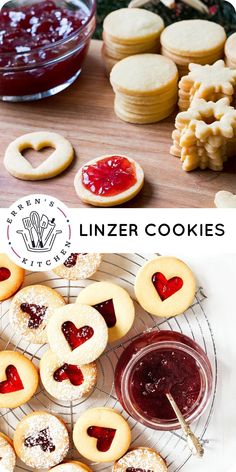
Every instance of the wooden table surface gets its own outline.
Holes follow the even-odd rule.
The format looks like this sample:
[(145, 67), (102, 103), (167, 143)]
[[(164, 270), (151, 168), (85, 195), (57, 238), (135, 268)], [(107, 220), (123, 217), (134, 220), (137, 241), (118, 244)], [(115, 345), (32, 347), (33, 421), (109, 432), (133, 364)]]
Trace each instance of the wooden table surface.
[[(81, 75), (77, 81), (65, 91), (53, 97), (36, 102), (26, 103), (0, 103), (0, 153), (1, 157), (0, 170), (0, 207), (7, 207), (19, 198), (32, 193), (45, 193), (59, 198), (69, 206), (74, 207), (84, 206), (75, 193), (73, 183), (75, 174), (81, 165), (87, 161), (103, 154), (125, 154), (137, 160), (143, 167), (145, 174), (145, 185), (140, 195), (126, 205), (130, 207), (212, 207), (215, 193), (219, 190), (227, 190), (236, 192), (236, 160), (231, 160), (226, 166), (224, 172), (219, 173), (211, 171), (195, 171), (187, 174), (182, 170), (180, 160), (169, 154), (174, 117), (153, 125), (133, 125), (122, 122), (115, 116), (113, 108), (113, 92), (104, 73), (100, 53), (101, 41), (92, 41), (90, 52)], [(6, 147), (14, 139), (22, 134), (44, 129), (55, 131), (63, 135), (70, 140), (76, 150), (76, 159), (69, 169), (59, 176), (49, 180), (34, 182), (30, 182), (18, 180), (9, 175), (3, 165), (3, 158)], [(44, 156), (30, 152), (29, 158), (30, 162), (39, 163)]]

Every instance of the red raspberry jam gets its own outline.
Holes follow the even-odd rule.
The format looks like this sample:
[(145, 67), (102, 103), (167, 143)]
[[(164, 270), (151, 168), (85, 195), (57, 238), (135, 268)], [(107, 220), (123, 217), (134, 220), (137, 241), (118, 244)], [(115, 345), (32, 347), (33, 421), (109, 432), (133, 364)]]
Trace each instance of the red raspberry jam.
[(108, 328), (111, 328), (115, 326), (116, 322), (116, 317), (113, 302), (113, 300), (111, 299), (95, 305), (92, 307), (95, 308), (103, 317), (106, 323)]
[(24, 440), (24, 446), (27, 447), (31, 448), (39, 445), (43, 452), (47, 452), (51, 453), (55, 451), (55, 446), (50, 435), (50, 431), (48, 427), (28, 437)]
[(10, 278), (11, 274), (10, 270), (9, 269), (4, 267), (0, 267), (0, 282), (2, 282)]
[(115, 387), (118, 398), (122, 405), (133, 418), (154, 429), (177, 429), (179, 424), (174, 412), (167, 399), (166, 393), (171, 393), (185, 418), (190, 422), (197, 418), (204, 410), (211, 393), (212, 383), (212, 373), (209, 361), (201, 347), (185, 335), (171, 331), (154, 331), (142, 335), (135, 339), (125, 350), (118, 361), (115, 374)]
[(80, 386), (84, 382), (84, 378), (83, 374), (81, 370), (78, 366), (69, 364), (65, 364), (55, 371), (53, 376), (55, 381), (59, 382), (63, 382), (65, 380), (69, 379), (72, 385), (76, 386)]
[(107, 428), (96, 426), (92, 426), (88, 428), (87, 432), (90, 437), (93, 437), (97, 439), (97, 449), (101, 452), (105, 452), (109, 450), (115, 436), (116, 430), (111, 428)]
[(18, 391), (23, 390), (24, 388), (23, 384), (17, 370), (15, 366), (11, 365), (9, 365), (6, 369), (6, 380), (0, 382), (0, 394), (7, 394)]
[(110, 156), (99, 160), (93, 164), (83, 167), (82, 172), (82, 182), (84, 187), (93, 194), (105, 197), (114, 196), (119, 194), (127, 190), (137, 183), (137, 181), (135, 165), (126, 158), (121, 156)]
[(73, 322), (69, 321), (67, 321), (62, 324), (62, 331), (66, 339), (72, 350), (72, 351), (87, 341), (93, 336), (94, 332), (93, 328), (89, 326), (84, 326), (78, 329), (76, 327)]
[(162, 273), (158, 272), (153, 275), (152, 280), (154, 286), (162, 301), (163, 301), (170, 297), (175, 293), (181, 289), (183, 285), (183, 280), (179, 277), (176, 276), (168, 280), (166, 278)]
[(68, 257), (64, 263), (65, 267), (70, 268), (74, 267), (76, 265), (78, 256), (81, 254), (84, 255), (88, 254), (86, 253), (71, 253), (69, 257)]
[(89, 41), (95, 26), (95, 0), (75, 2), (77, 3), (55, 0), (31, 1), (23, 0), (18, 7), (14, 1), (5, 6), (0, 13), (0, 95), (6, 99), (11, 97), (32, 98), (41, 98), (40, 94), (50, 95), (60, 90), (53, 90), (57, 88), (64, 89), (80, 72), (82, 63), (87, 52)]
[(43, 306), (35, 305), (37, 304), (22, 303), (20, 307), (22, 311), (28, 315), (29, 315), (28, 326), (31, 329), (37, 329), (43, 322), (45, 315), (46, 315), (47, 307)]

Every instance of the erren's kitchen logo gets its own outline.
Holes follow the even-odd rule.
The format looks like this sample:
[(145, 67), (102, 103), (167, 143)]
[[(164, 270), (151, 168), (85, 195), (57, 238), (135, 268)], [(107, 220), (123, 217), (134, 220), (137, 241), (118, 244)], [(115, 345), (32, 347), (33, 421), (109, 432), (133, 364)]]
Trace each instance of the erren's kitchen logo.
[(10, 207), (6, 221), (7, 229), (6, 234), (8, 255), (12, 259), (19, 265), (30, 270), (49, 270), (64, 262), (70, 253), (71, 239), (71, 229), (67, 207), (59, 200), (47, 195), (40, 194), (27, 196), (16, 202)]

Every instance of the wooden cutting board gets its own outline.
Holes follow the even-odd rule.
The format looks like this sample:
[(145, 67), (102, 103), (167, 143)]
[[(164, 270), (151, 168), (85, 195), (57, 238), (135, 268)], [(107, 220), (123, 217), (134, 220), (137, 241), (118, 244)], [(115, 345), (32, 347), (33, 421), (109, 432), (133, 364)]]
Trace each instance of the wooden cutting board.
[[(1, 157), (0, 170), (0, 207), (6, 207), (22, 196), (34, 193), (46, 193), (59, 198), (71, 207), (77, 207), (84, 206), (75, 193), (73, 182), (76, 173), (80, 166), (89, 160), (103, 154), (116, 153), (126, 154), (135, 159), (142, 165), (145, 173), (145, 185), (140, 195), (126, 205), (129, 207), (213, 207), (215, 193), (220, 190), (227, 190), (236, 193), (236, 160), (232, 159), (225, 167), (224, 172), (218, 173), (211, 171), (195, 171), (187, 174), (182, 170), (180, 160), (170, 155), (169, 150), (171, 143), (171, 134), (174, 124), (173, 116), (162, 122), (151, 125), (135, 125), (124, 123), (117, 118), (113, 110), (113, 102), (114, 96), (108, 80), (105, 76), (100, 54), (101, 41), (92, 41), (90, 52), (81, 75), (77, 81), (65, 91), (56, 96), (36, 102), (26, 103), (0, 103), (0, 153)], [(62, 134), (72, 142), (76, 152), (76, 158), (74, 163), (69, 169), (59, 176), (50, 180), (35, 182), (20, 181), (9, 175), (3, 165), (3, 158), (6, 147), (13, 140), (22, 134), (44, 129), (55, 131)], [(40, 162), (38, 157), (36, 162)]]

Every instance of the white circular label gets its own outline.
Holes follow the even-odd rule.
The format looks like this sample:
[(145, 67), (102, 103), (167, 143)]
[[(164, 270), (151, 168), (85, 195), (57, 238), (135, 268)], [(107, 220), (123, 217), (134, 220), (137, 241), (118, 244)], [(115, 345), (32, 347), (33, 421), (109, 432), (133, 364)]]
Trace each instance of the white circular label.
[(26, 269), (41, 271), (50, 270), (63, 263), (71, 253), (71, 226), (66, 205), (56, 198), (47, 195), (39, 194), (24, 197), (17, 201), (9, 208), (6, 223), (6, 236), (7, 252), (10, 258), (18, 265)]

